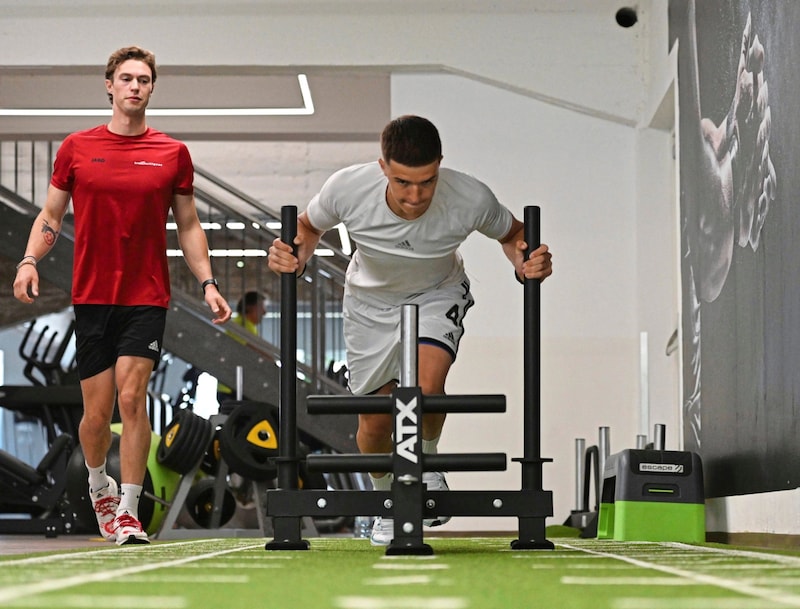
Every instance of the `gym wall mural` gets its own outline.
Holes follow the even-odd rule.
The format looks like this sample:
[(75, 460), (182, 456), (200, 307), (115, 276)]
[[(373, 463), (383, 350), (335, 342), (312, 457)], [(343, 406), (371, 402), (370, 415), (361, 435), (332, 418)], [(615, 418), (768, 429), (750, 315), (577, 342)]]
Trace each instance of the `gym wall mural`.
[(707, 497), (718, 497), (800, 487), (800, 471), (797, 467), (800, 447), (800, 245), (800, 114), (795, 109), (800, 93), (800, 72), (796, 68), (800, 39), (800, 3), (787, 0), (670, 0), (670, 41), (678, 40), (679, 127), (682, 317), (684, 446), (702, 456)]

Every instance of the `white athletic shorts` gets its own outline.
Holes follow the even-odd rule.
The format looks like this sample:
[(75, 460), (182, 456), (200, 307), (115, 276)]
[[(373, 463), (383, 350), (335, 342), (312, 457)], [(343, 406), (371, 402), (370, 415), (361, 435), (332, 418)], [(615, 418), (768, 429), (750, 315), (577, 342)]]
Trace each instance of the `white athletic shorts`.
[[(373, 393), (389, 382), (399, 380), (401, 371), (401, 306), (381, 307), (357, 298), (347, 293), (343, 303), (343, 330), (348, 359), (349, 387), (354, 395), (364, 395)], [(448, 351), (455, 361), (459, 343), (464, 331), (464, 319), (468, 310), (474, 303), (470, 290), (469, 281), (465, 279), (462, 283), (432, 290), (414, 297), (403, 304), (418, 304), (419, 342), (438, 346)]]

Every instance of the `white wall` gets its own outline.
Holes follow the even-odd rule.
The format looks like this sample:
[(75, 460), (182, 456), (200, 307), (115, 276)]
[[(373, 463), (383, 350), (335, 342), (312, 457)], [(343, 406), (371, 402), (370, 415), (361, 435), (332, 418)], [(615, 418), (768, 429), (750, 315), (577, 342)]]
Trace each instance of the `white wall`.
[[(680, 361), (678, 343), (672, 343), (669, 355), (666, 350), (674, 333), (679, 326), (679, 307), (677, 213), (674, 189), (674, 159), (672, 155), (672, 138), (670, 133), (651, 129), (640, 131), (637, 140), (637, 175), (641, 177), (637, 182), (637, 285), (648, 285), (648, 291), (637, 291), (636, 308), (638, 312), (640, 331), (646, 333), (649, 350), (646, 363), (647, 375), (645, 422), (640, 419), (639, 433), (646, 433), (652, 437), (654, 424), (664, 424), (667, 428), (667, 448), (682, 449), (681, 411), (677, 406), (680, 402)], [(641, 179), (645, 174), (650, 178)]]
[(654, 424), (667, 425), (666, 447), (673, 450), (682, 449), (680, 366), (678, 344), (668, 356), (667, 347), (673, 332), (680, 326), (678, 199), (676, 154), (674, 148), (677, 64), (675, 52), (669, 52), (667, 12), (648, 2), (641, 20), (643, 44), (641, 48), (643, 71), (647, 76), (646, 98), (637, 128), (636, 156), (637, 264), (637, 308), (640, 332), (646, 333), (649, 348), (646, 361), (648, 377), (640, 380), (640, 393), (644, 392), (644, 413), (640, 416), (639, 431), (652, 438)]
[[(590, 445), (597, 442), (597, 427), (612, 426), (612, 447), (633, 447), (636, 433), (638, 325), (636, 311), (636, 218), (634, 166), (635, 130), (574, 113), (460, 77), (435, 75), (398, 75), (392, 78), (392, 113), (417, 113), (428, 117), (440, 127), (444, 149), (444, 164), (474, 174), (491, 186), (500, 199), (522, 219), (524, 205), (541, 206), (542, 240), (553, 249), (555, 274), (542, 285), (542, 455), (556, 460), (544, 468), (545, 488), (554, 491), (555, 519), (562, 522), (574, 507), (574, 438), (585, 437)], [(477, 305), (468, 314), (460, 355), (448, 382), (448, 393), (505, 393), (509, 402), (506, 415), (451, 415), (440, 446), (444, 452), (505, 451), (512, 457), (522, 457), (523, 300), (521, 287), (513, 280), (511, 268), (496, 242), (475, 234), (462, 248)], [(459, 488), (520, 488), (520, 466), (511, 462), (506, 473), (452, 473), (452, 486)], [(509, 529), (516, 524), (488, 518), (475, 522), (458, 518), (448, 528)]]

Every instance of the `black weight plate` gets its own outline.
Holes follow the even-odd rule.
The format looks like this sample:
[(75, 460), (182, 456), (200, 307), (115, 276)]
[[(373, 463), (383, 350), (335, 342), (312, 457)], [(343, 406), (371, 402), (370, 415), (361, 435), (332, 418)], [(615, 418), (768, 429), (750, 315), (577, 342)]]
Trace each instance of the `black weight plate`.
[(212, 425), (210, 421), (192, 412), (192, 435), (185, 449), (184, 457), (186, 473), (190, 471), (201, 461), (207, 450), (211, 437)]
[(211, 423), (186, 408), (178, 411), (173, 420), (169, 425), (159, 444), (157, 452), (157, 460), (163, 465), (181, 474), (189, 473), (205, 452), (210, 431)]
[(220, 428), (215, 431), (211, 441), (203, 457), (201, 464), (201, 469), (204, 473), (215, 476), (219, 468), (219, 464), (221, 456)]
[(185, 419), (185, 414), (189, 411), (181, 409), (175, 414), (172, 420), (168, 425), (160, 440), (156, 457), (159, 463), (175, 470), (175, 464), (180, 461), (181, 445), (185, 442), (184, 438), (188, 435), (188, 424)]
[(277, 423), (268, 411), (270, 407), (266, 403), (252, 402), (245, 402), (236, 407), (228, 416), (220, 431), (220, 447), (222, 456), (231, 471), (251, 480), (258, 481), (272, 480), (278, 471), (273, 459), (278, 456)]
[[(214, 503), (214, 492), (215, 478), (203, 478), (194, 484), (189, 490), (185, 503), (188, 512), (194, 521), (203, 528), (210, 528)], [(219, 525), (221, 527), (228, 523), (233, 516), (236, 508), (236, 501), (230, 489), (226, 486), (222, 495), (222, 502)]]

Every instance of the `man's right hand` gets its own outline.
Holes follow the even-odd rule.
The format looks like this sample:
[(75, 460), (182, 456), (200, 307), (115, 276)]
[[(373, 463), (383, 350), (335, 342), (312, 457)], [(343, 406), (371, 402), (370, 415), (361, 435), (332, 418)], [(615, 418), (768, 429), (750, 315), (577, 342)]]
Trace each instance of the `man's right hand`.
[(32, 264), (23, 264), (18, 270), (13, 285), (14, 297), (25, 304), (32, 304), (34, 300), (39, 294), (39, 278), (37, 268)]
[(268, 256), (268, 267), (274, 272), (278, 274), (287, 273), (297, 273), (299, 266), (299, 260), (293, 253), (293, 248), (289, 245), (283, 242), (280, 238), (276, 238), (269, 249)]

